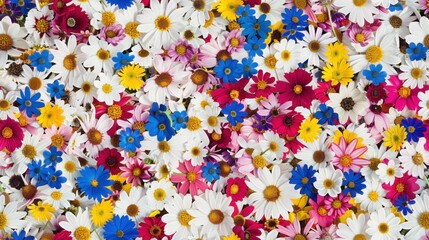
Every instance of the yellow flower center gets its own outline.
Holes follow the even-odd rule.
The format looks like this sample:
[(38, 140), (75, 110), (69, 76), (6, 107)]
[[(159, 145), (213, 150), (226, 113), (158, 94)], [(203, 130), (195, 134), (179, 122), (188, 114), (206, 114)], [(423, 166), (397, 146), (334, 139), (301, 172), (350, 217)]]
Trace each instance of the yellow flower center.
[(30, 145), (25, 145), (22, 149), (22, 153), (24, 156), (25, 157), (29, 159), (34, 159), (37, 154), (36, 148), (34, 146)]
[(116, 104), (112, 104), (114, 105), (108, 107), (108, 109), (107, 113), (109, 117), (115, 120), (121, 118), (122, 114), (122, 110), (120, 106)]
[(50, 27), (49, 23), (45, 18), (41, 18), (41, 19), (36, 20), (36, 24), (35, 27), (38, 32), (43, 33), (47, 33), (49, 31)]
[(232, 184), (230, 188), (230, 193), (233, 194), (237, 194), (239, 191), (239, 186), (236, 184)]
[(165, 87), (169, 86), (173, 79), (171, 75), (167, 73), (162, 73), (156, 77), (155, 80), (156, 84), (161, 87)]
[(178, 216), (178, 220), (181, 225), (185, 227), (189, 227), (190, 226), (189, 223), (194, 217), (189, 214), (186, 210), (183, 210), (179, 212)]
[(300, 234), (298, 234), (294, 236), (293, 240), (307, 240), (307, 239), (304, 235)]
[(166, 196), (166, 194), (165, 190), (161, 188), (157, 188), (154, 192), (153, 195), (155, 199), (155, 200), (160, 201), (161, 201), (165, 200)]
[(322, 216), (327, 216), (328, 212), (323, 206), (319, 206), (321, 207), (318, 207), (318, 214)]
[(191, 131), (196, 131), (200, 129), (201, 127), (201, 120), (198, 118), (194, 116), (190, 117), (189, 118), (187, 124), (187, 128)]
[(371, 201), (373, 202), (378, 201), (379, 197), (379, 194), (375, 191), (371, 191), (368, 196)]
[(93, 180), (92, 179), (90, 183), (92, 187), (97, 187), (98, 185), (98, 181), (94, 179)]
[[(376, 63), (380, 62), (384, 55), (384, 53), (382, 49), (378, 46), (372, 46), (367, 49), (365, 56), (368, 62), (372, 63)], [(366, 3), (366, 0), (353, 0), (356, 1), (365, 1)]]
[(266, 187), (263, 192), (263, 195), (266, 200), (270, 202), (274, 202), (278, 200), (280, 197), (280, 190), (277, 186), (273, 185), (270, 185)]
[(385, 223), (380, 223), (378, 227), (379, 232), (383, 234), (386, 234), (389, 230), (389, 226)]
[(212, 224), (217, 224), (215, 225), (222, 223), (224, 219), (224, 215), (223, 212), (217, 209), (213, 209), (215, 210), (211, 210), (208, 216), (209, 220)]
[(412, 68), (411, 72), (411, 76), (415, 79), (418, 79), (422, 77), (423, 75), (423, 73), (421, 69), (419, 68)]
[(332, 189), (334, 186), (334, 181), (331, 179), (328, 179), (324, 180), (323, 184), (326, 189)]
[(141, 169), (137, 167), (132, 170), (132, 175), (135, 177), (139, 177), (141, 174)]
[(99, 59), (103, 61), (104, 61), (110, 58), (110, 51), (106, 50), (101, 48), (101, 49), (98, 50), (96, 54)]
[(274, 70), (275, 68), (276, 70), (276, 66), (277, 60), (274, 55), (270, 55), (268, 56), (264, 59), (264, 61), (265, 65), (270, 69)]
[(122, 230), (118, 230), (116, 233), (116, 236), (120, 238), (122, 238), (124, 236), (124, 232)]
[(419, 166), (423, 164), (424, 160), (422, 154), (420, 153), (416, 153), (416, 154), (412, 156), (412, 160), (414, 164)]
[(363, 234), (358, 234), (354, 236), (353, 240), (367, 240), (366, 236)]
[(87, 227), (81, 226), (75, 229), (73, 236), (78, 240), (89, 240), (91, 235), (91, 234), (90, 230)]
[(381, 161), (379, 158), (371, 158), (370, 161), (369, 167), (372, 171), (376, 171), (378, 168), (378, 164), (382, 162)]
[(340, 159), (340, 164), (345, 167), (349, 167), (352, 163), (353, 160), (351, 156), (347, 154), (343, 156)]
[(361, 7), (365, 5), (367, 1), (368, 0), (353, 0), (353, 4), (358, 7)]
[(61, 134), (54, 134), (56, 135), (52, 135), (51, 140), (51, 145), (52, 145), (58, 148), (61, 148), (64, 144), (65, 143), (64, 138)]
[(72, 161), (67, 161), (64, 165), (65, 170), (70, 173), (72, 173), (76, 171), (76, 164)]
[(3, 138), (9, 139), (10, 138), (13, 136), (13, 131), (12, 129), (8, 127), (4, 127), (1, 132)]
[(365, 40), (365, 35), (362, 33), (357, 33), (355, 36), (356, 41), (360, 43), (363, 43), (366, 39)]
[(294, 0), (294, 2), (293, 0), (294, 4), (298, 9), (302, 9), (302, 10), (306, 8), (307, 6), (307, 0)]
[(295, 85), (293, 89), (294, 93), (297, 94), (301, 94), (303, 90), (302, 86), (298, 84), (299, 85)]
[(400, 183), (396, 186), (396, 188), (397, 192), (402, 193), (403, 192), (405, 188), (404, 189), (404, 184)]
[(62, 197), (62, 193), (58, 191), (53, 191), (51, 194), (52, 199), (56, 200), (57, 201), (61, 199)]
[(108, 26), (112, 26), (116, 21), (116, 17), (114, 13), (112, 12), (103, 12), (102, 15), (101, 20), (102, 24), (108, 27)]
[(175, 50), (177, 54), (181, 55), (185, 55), (187, 47), (186, 49), (186, 46), (182, 45), (179, 45), (175, 47)]
[(200, 154), (201, 153), (200, 148), (196, 147), (194, 147), (191, 149), (191, 153), (194, 157), (198, 157)]
[(196, 173), (193, 171), (189, 171), (186, 175), (187, 178), (189, 182), (194, 182), (196, 179)]
[(208, 73), (202, 70), (196, 70), (193, 74), (192, 72), (191, 78), (192, 82), (197, 85), (203, 85), (208, 79)]
[(429, 212), (426, 211), (426, 212), (421, 213), (418, 217), (418, 224), (426, 230), (428, 230), (429, 228)]
[(238, 47), (240, 42), (239, 39), (235, 38), (232, 38), (230, 41), (230, 45), (235, 48)]
[(166, 16), (159, 16), (155, 21), (155, 27), (160, 31), (168, 31), (170, 28), (171, 27), (171, 23), (170, 19)]
[(230, 98), (233, 99), (237, 99), (239, 97), (240, 93), (239, 91), (235, 90), (231, 90), (229, 93)]
[(139, 208), (138, 206), (134, 204), (130, 204), (127, 208), (126, 211), (128, 216), (129, 215), (130, 217), (134, 217), (137, 216), (139, 212)]
[(94, 128), (93, 128), (88, 131), (87, 136), (88, 140), (91, 144), (96, 145), (100, 144), (102, 140), (102, 135), (100, 131)]
[(290, 52), (287, 50), (283, 50), (281, 53), (281, 57), (283, 61), (289, 61), (291, 56)]
[(253, 164), (255, 168), (262, 168), (266, 166), (267, 165), (266, 160), (262, 155), (256, 155), (256, 156), (252, 158), (252, 164)]
[(309, 182), (309, 178), (308, 177), (304, 177), (301, 179), (301, 183), (303, 184), (307, 184)]
[(395, 172), (396, 171), (392, 168), (388, 168), (386, 171), (387, 176), (391, 177), (394, 176)]
[(103, 92), (107, 94), (111, 93), (113, 88), (112, 89), (112, 85), (110, 84), (106, 84), (108, 83), (104, 84), (103, 83), (102, 90)]
[(411, 89), (408, 87), (401, 87), (398, 92), (399, 96), (403, 98), (408, 98), (411, 94)]
[(8, 51), (8, 50), (12, 49), (13, 45), (13, 41), (12, 37), (7, 34), (3, 34), (5, 33), (1, 34), (0, 35), (0, 50), (4, 51)]
[(73, 53), (70, 54), (64, 57), (63, 64), (64, 68), (69, 71), (73, 71), (77, 66), (77, 59), (75, 54)]
[(140, 37), (140, 33), (137, 29), (139, 23), (135, 22), (130, 22), (126, 24), (124, 32), (133, 39)]
[(166, 153), (164, 152), (169, 152), (170, 150), (170, 146), (167, 141), (162, 141), (158, 143), (158, 148), (160, 151)]
[(217, 126), (218, 122), (217, 117), (215, 116), (210, 116), (207, 121), (209, 125), (209, 126), (213, 127)]
[(2, 213), (0, 213), (0, 230), (4, 230), (7, 225), (8, 221), (8, 219), (6, 215)]

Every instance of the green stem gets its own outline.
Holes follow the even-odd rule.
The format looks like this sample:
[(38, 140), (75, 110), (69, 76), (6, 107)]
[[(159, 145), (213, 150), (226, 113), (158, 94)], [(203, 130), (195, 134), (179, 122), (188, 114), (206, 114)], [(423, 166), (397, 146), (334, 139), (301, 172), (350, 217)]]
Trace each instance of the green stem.
[(324, 7), (326, 7), (328, 13), (328, 17), (330, 22), (331, 28), (336, 38), (339, 42), (341, 42), (338, 37), (336, 32), (334, 26), (332, 19), (331, 11), (330, 9), (330, 5), (328, 4)]
[(97, 229), (92, 230), (95, 232), (99, 240), (102, 240), (101, 236), (100, 236), (96, 230)]
[(429, 180), (426, 175), (424, 175), (424, 179), (425, 179), (427, 185), (429, 186)]

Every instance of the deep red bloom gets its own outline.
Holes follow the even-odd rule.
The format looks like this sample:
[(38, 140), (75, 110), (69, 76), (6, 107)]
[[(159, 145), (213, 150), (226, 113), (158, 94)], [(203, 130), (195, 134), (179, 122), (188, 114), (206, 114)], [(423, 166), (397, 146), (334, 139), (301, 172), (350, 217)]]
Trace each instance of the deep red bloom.
[(221, 128), (222, 132), (223, 133), (219, 134), (215, 132), (209, 134), (210, 144), (209, 142), (209, 147), (212, 148), (213, 146), (217, 146), (217, 148), (222, 149), (220, 148), (225, 148), (229, 145), (231, 140), (231, 136), (232, 130), (228, 128)]
[(274, 118), (273, 119), (272, 123), (273, 127), (273, 130), (277, 133), (285, 137), (287, 136), (290, 137), (295, 137), (298, 133), (299, 127), (304, 118), (302, 115), (294, 111), (291, 112), (286, 114), (284, 114), (280, 115)]
[(111, 136), (113, 136), (115, 132), (119, 129), (118, 120), (123, 120), (125, 121), (132, 117), (132, 115), (131, 111), (133, 110), (133, 105), (129, 104), (130, 96), (121, 96), (121, 100), (119, 101), (114, 101), (112, 105), (108, 105), (104, 102), (101, 102), (95, 99), (94, 103), (96, 110), (96, 118), (100, 118), (103, 114), (107, 114), (113, 121), (113, 125), (111, 129), (109, 129), (107, 133)]
[(6, 149), (10, 152), (11, 152), (20, 147), (21, 147), (24, 136), (23, 130), (18, 122), (8, 117), (4, 120), (0, 120), (0, 151), (4, 149)]
[(318, 88), (317, 88), (314, 90), (316, 98), (322, 103), (326, 103), (329, 99), (329, 93), (338, 93), (340, 84), (338, 84), (335, 86), (334, 87), (331, 83), (331, 81), (327, 82), (319, 82)]
[(246, 221), (246, 223), (244, 226), (240, 226), (236, 225), (237, 226), (233, 227), (233, 232), (241, 239), (255, 240), (259, 240), (260, 239), (259, 237), (261, 234), (262, 224), (252, 221), (248, 220), (250, 221)]
[(371, 84), (367, 86), (366, 93), (367, 98), (371, 101), (369, 102), (378, 103), (379, 100), (384, 100), (387, 96), (386, 89), (385, 91), (386, 84), (384, 83), (380, 84), (376, 86), (371, 83)]
[[(285, 140), (285, 146), (291, 151), (295, 154), (301, 149), (305, 146), (302, 143), (296, 139), (296, 137), (286, 137)], [(286, 152), (283, 158), (286, 158), (286, 154), (288, 154), (288, 152)]]
[(294, 71), (285, 74), (286, 81), (278, 81), (276, 85), (275, 84), (276, 89), (280, 90), (279, 101), (281, 104), (287, 101), (291, 101), (293, 107), (300, 106), (307, 108), (309, 108), (313, 99), (315, 98), (315, 94), (311, 86), (307, 86), (312, 80), (311, 74), (306, 71), (299, 68)]
[(275, 79), (273, 76), (271, 76), (269, 72), (264, 73), (262, 70), (259, 70), (257, 74), (252, 77), (252, 81), (255, 82), (251, 84), (249, 89), (250, 93), (255, 94), (255, 97), (260, 97), (262, 96), (267, 98), (273, 91), (273, 86), (269, 85), (273, 83), (274, 83)]
[(243, 200), (247, 193), (248, 189), (244, 179), (242, 178), (237, 178), (230, 178), (227, 180), (226, 193), (227, 196), (232, 198), (233, 203), (234, 202)]
[(71, 5), (66, 7), (63, 14), (56, 17), (55, 21), (62, 31), (63, 31), (67, 34), (76, 33), (80, 33), (81, 31), (85, 31), (89, 25), (89, 19), (87, 14), (83, 11), (81, 7), (73, 4)]
[(70, 0), (53, 0), (52, 4), (50, 5), (49, 5), (53, 11), (54, 11), (56, 16), (58, 16), (64, 14), (66, 8), (68, 3), (72, 1)]
[(63, 230), (60, 232), (55, 234), (54, 238), (52, 239), (55, 240), (72, 240), (71, 233), (71, 232), (64, 230)]
[(395, 182), (391, 185), (384, 183), (382, 185), (383, 189), (387, 190), (386, 198), (390, 199), (394, 204), (396, 200), (400, 195), (407, 195), (409, 200), (413, 200), (416, 197), (415, 192), (420, 188), (418, 184), (415, 182), (417, 182), (417, 178), (407, 174), (408, 173), (404, 173), (404, 175), (400, 178), (395, 178)]
[(244, 0), (244, 5), (248, 4), (252, 7), (257, 6), (255, 5), (259, 5), (261, 4), (261, 0)]
[(97, 162), (97, 166), (103, 165), (105, 169), (109, 170), (112, 175), (117, 174), (121, 171), (119, 167), (123, 164), (119, 163), (124, 159), (116, 148), (110, 149), (111, 148), (106, 148), (99, 152), (99, 154), (97, 158), (96, 157)]
[(223, 84), (223, 87), (216, 89), (212, 91), (211, 96), (213, 97), (214, 101), (218, 102), (221, 108), (225, 107), (226, 103), (230, 103), (234, 100), (237, 99), (241, 100), (249, 97), (249, 93), (247, 93), (244, 89), (248, 82), (248, 80), (243, 79), (235, 83), (233, 83)]
[(164, 232), (165, 223), (161, 221), (161, 217), (145, 217), (143, 222), (140, 223), (138, 229), (139, 235), (137, 236), (142, 237), (143, 240), (150, 240), (155, 239), (160, 240), (166, 236)]

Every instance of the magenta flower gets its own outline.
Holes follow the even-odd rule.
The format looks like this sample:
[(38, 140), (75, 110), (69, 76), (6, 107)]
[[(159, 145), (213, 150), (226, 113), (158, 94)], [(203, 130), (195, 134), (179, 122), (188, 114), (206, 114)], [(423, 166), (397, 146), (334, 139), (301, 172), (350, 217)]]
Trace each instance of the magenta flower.
[(192, 196), (198, 195), (198, 190), (205, 191), (208, 187), (202, 176), (202, 165), (192, 166), (190, 159), (181, 163), (180, 163), (177, 169), (181, 172), (179, 173), (172, 174), (170, 180), (174, 183), (178, 183), (178, 192), (185, 195), (189, 191)]

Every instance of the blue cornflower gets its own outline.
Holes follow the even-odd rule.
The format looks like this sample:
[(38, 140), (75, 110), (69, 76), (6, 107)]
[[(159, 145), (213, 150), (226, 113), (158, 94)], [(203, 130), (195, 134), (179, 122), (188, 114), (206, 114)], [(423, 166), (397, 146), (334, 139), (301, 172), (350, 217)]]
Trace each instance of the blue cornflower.
[(61, 157), (63, 153), (60, 151), (58, 151), (56, 146), (52, 146), (49, 151), (47, 150), (46, 149), (43, 153), (44, 159), (44, 164), (47, 165), (51, 165), (55, 167), (57, 163), (58, 163), (62, 161), (62, 157)]
[(34, 178), (38, 181), (43, 178), (47, 171), (45, 167), (43, 166), (42, 165), (42, 161), (40, 160), (34, 160), (27, 164), (30, 178)]
[(17, 231), (15, 231), (11, 234), (11, 238), (5, 238), (8, 240), (32, 240), (36, 239), (32, 236), (26, 236), (27, 232), (26, 234), (25, 230), (21, 230), (18, 234)]
[(285, 37), (289, 40), (294, 40), (296, 42), (301, 41), (304, 37), (305, 36), (303, 32), (303, 31), (295, 29), (286, 29), (285, 33), (282, 35)]
[(28, 13), (28, 11), (36, 7), (36, 3), (35, 5), (32, 0), (11, 0), (10, 3), (15, 4), (20, 7), (22, 14), (26, 16)]
[(338, 120), (338, 114), (334, 112), (333, 108), (325, 105), (326, 104), (320, 104), (319, 107), (320, 111), (317, 111), (314, 116), (318, 119), (319, 119), (318, 123), (323, 125), (324, 124), (327, 122), (329, 125), (333, 125), (336, 123), (333, 121)]
[(242, 74), (242, 69), (241, 64), (238, 63), (238, 60), (234, 60), (229, 58), (226, 61), (222, 60), (219, 61), (217, 66), (214, 69), (216, 76), (217, 77), (222, 79), (223, 83), (236, 83), (238, 78), (240, 78)]
[(258, 65), (256, 62), (254, 62), (252, 58), (243, 58), (242, 61), (243, 73), (243, 77), (246, 78), (250, 78), (257, 73), (257, 71), (256, 69)]
[(220, 170), (219, 165), (220, 167), (219, 163), (206, 162), (208, 163), (206, 165), (202, 167), (202, 175), (208, 182), (212, 182), (214, 180), (218, 180), (219, 178)]
[(405, 129), (407, 133), (407, 134), (406, 138), (408, 142), (412, 141), (417, 142), (419, 141), (419, 138), (424, 136), (424, 132), (426, 131), (426, 127), (424, 126), (422, 121), (416, 118), (408, 118), (402, 120), (401, 124)]
[(159, 103), (155, 102), (153, 103), (152, 103), (150, 111), (150, 115), (158, 115), (156, 114), (164, 113), (167, 109), (167, 107), (166, 106), (162, 104), (157, 104)]
[(227, 117), (228, 122), (231, 123), (232, 126), (236, 126), (237, 122), (243, 122), (244, 120), (243, 118), (247, 116), (247, 112), (243, 111), (241, 111), (244, 107), (244, 105), (242, 104), (237, 103), (236, 101), (232, 101), (231, 103), (226, 103), (226, 105), (222, 110), (221, 112), (225, 115), (229, 115)]
[(363, 74), (367, 80), (371, 81), (376, 86), (380, 84), (385, 82), (387, 75), (387, 73), (382, 69), (382, 65), (380, 64), (377, 65), (371, 64), (368, 69), (363, 70)]
[(113, 218), (104, 225), (104, 237), (105, 239), (114, 240), (129, 240), (134, 239), (138, 237), (138, 231), (135, 225), (135, 222), (132, 220), (127, 216), (121, 216), (115, 215)]
[(412, 213), (412, 211), (409, 206), (410, 205), (414, 204), (416, 202), (413, 200), (408, 200), (408, 195), (406, 194), (400, 194), (395, 201), (394, 206), (399, 210), (397, 211), (402, 212), (403, 215), (407, 215), (408, 213)]
[(36, 51), (32, 55), (28, 57), (31, 62), (30, 65), (34, 67), (36, 67), (37, 71), (42, 72), (46, 70), (46, 69), (50, 69), (52, 66), (52, 61), (54, 58), (54, 56), (48, 51), (50, 50), (43, 50), (41, 53)]
[(291, 9), (286, 8), (284, 13), (281, 14), (283, 24), (285, 24), (284, 28), (287, 30), (293, 29), (299, 31), (304, 30), (308, 25), (308, 17), (304, 12), (304, 11), (294, 6), (293, 5)]
[(266, 16), (267, 15), (263, 14), (257, 19), (254, 17), (250, 17), (241, 25), (244, 29), (242, 33), (242, 35), (249, 37), (256, 36), (256, 35), (260, 37), (261, 38), (266, 39), (268, 34), (271, 30), (269, 27), (272, 23), (268, 20), (266, 20)]
[(242, 23), (246, 22), (249, 17), (253, 17), (254, 16), (256, 12), (255, 10), (251, 8), (249, 4), (244, 5), (246, 6), (239, 5), (237, 9), (236, 13), (239, 17), (237, 20), (237, 22), (240, 24), (244, 24)]
[(426, 59), (426, 55), (428, 50), (428, 48), (421, 43), (414, 44), (416, 43), (412, 42), (411, 42), (406, 50), (406, 53), (410, 55), (410, 60), (414, 61), (415, 59), (416, 61)]
[(266, 48), (266, 44), (264, 43), (265, 39), (261, 38), (256, 38), (258, 37), (254, 36), (250, 38), (247, 38), (247, 42), (244, 46), (244, 48), (248, 53), (250, 58), (251, 58), (257, 55), (260, 56), (264, 55), (262, 50)]
[(110, 175), (108, 170), (104, 169), (103, 165), (101, 165), (97, 168), (86, 166), (84, 169), (80, 170), (81, 177), (77, 177), (77, 184), (80, 190), (84, 192), (86, 196), (90, 199), (96, 199), (97, 201), (101, 201), (103, 197), (107, 197), (111, 194), (111, 190), (107, 188), (109, 186), (113, 184), (113, 180), (109, 180)]
[(299, 193), (304, 194), (310, 196), (316, 193), (314, 192), (313, 191), (313, 184), (316, 180), (316, 177), (313, 175), (317, 172), (313, 168), (313, 167), (306, 164), (302, 167), (298, 164), (296, 168), (296, 170), (292, 170), (292, 176), (290, 179), (290, 183), (295, 185), (295, 190), (301, 189)]
[(126, 9), (131, 6), (133, 5), (134, 1), (132, 0), (105, 0), (111, 5), (117, 5), (119, 9)]
[(348, 170), (350, 171), (344, 172), (344, 178), (345, 178), (342, 183), (342, 185), (344, 188), (341, 192), (345, 195), (350, 194), (351, 197), (355, 197), (357, 193), (358, 194), (363, 194), (363, 189), (367, 186), (364, 184), (365, 180), (365, 179), (360, 172), (354, 173), (353, 170)]
[(39, 107), (40, 108), (44, 107), (44, 103), (38, 101), (41, 95), (39, 92), (35, 93), (32, 97), (31, 94), (29, 86), (25, 87), (24, 91), (20, 90), (20, 97), (17, 98), (17, 102), (20, 104), (19, 108), (20, 112), (25, 110), (26, 114), (28, 117), (32, 117), (33, 114), (38, 115), (40, 115)]
[(48, 186), (52, 188), (59, 189), (63, 186), (61, 185), (67, 181), (67, 178), (63, 177), (62, 174), (63, 174), (61, 170), (56, 171), (55, 167), (48, 167), (45, 175), (43, 175), (43, 178), (35, 185), (39, 186), (43, 185), (48, 184)]
[(56, 98), (58, 99), (65, 95), (64, 87), (66, 87), (62, 84), (59, 84), (61, 83), (57, 80), (56, 80), (52, 83), (47, 84), (47, 91), (50, 95), (51, 98)]
[(174, 111), (170, 116), (172, 120), (172, 124), (175, 130), (177, 131), (183, 128), (186, 128), (186, 124), (189, 118), (188, 119), (187, 112), (185, 111)]
[(117, 71), (125, 66), (129, 65), (133, 60), (134, 59), (134, 55), (130, 55), (130, 53), (127, 53), (123, 54), (122, 52), (118, 52), (116, 56), (112, 58), (112, 59), (114, 63), (114, 67)]
[(390, 4), (389, 8), (388, 8), (390, 12), (399, 11), (403, 10), (403, 7), (401, 3), (399, 2), (396, 4)]
[(159, 113), (161, 114), (153, 115), (155, 116), (149, 115), (147, 124), (145, 126), (146, 130), (148, 131), (150, 136), (157, 136), (157, 140), (159, 141), (166, 140), (168, 141), (175, 133), (174, 129), (171, 127), (170, 120), (165, 113)]
[(133, 131), (130, 127), (127, 127), (126, 129), (120, 132), (119, 143), (119, 147), (124, 148), (126, 152), (136, 152), (136, 149), (141, 147), (141, 143), (139, 143), (143, 140), (143, 136), (140, 134), (140, 130), (137, 129)]

